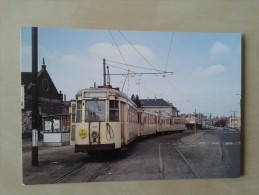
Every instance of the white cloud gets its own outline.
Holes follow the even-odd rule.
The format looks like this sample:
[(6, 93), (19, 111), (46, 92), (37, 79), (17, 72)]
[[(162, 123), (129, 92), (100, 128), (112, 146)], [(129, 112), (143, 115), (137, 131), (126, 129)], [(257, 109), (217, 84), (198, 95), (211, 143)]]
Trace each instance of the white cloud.
[[(103, 58), (107, 59), (107, 64), (111, 64), (124, 69), (128, 69), (128, 67), (116, 63), (116, 65), (108, 60), (124, 63), (120, 53), (121, 52), (127, 64), (138, 65), (136, 66), (147, 67), (149, 66), (137, 52), (133, 49), (131, 45), (126, 44), (119, 46), (120, 52), (118, 51), (117, 47), (111, 44), (107, 43), (97, 43), (91, 46), (87, 52), (78, 54), (63, 55), (60, 59), (60, 65), (67, 70), (72, 69), (73, 72), (77, 72), (76, 75), (80, 75), (83, 72), (90, 78), (97, 75), (102, 75), (103, 68), (102, 63), (103, 65)], [(152, 62), (155, 57), (150, 49), (146, 47), (139, 45), (134, 45), (135, 48), (147, 59)], [(120, 69), (114, 68), (112, 65), (110, 68), (111, 73), (127, 73)], [(132, 67), (129, 67), (131, 71), (140, 71), (140, 69), (137, 70)]]
[[(111, 60), (122, 62), (124, 62), (123, 59), (124, 58), (127, 64), (128, 63), (129, 64), (140, 65), (140, 62), (142, 66), (144, 61), (145, 63), (143, 64), (147, 64), (144, 60), (142, 56), (143, 56), (149, 61), (151, 62), (155, 59), (154, 55), (150, 49), (144, 46), (140, 45), (133, 45), (133, 48), (132, 46), (128, 44), (124, 44), (118, 47), (118, 48), (114, 45), (107, 43), (97, 43), (92, 46), (89, 50), (89, 54), (92, 56), (99, 58), (105, 58)], [(135, 50), (137, 50), (143, 55), (141, 56), (137, 51)], [(119, 47), (120, 53), (118, 50)]]
[[(128, 68), (123, 65), (117, 64), (108, 61), (109, 60), (123, 63), (123, 60), (116, 46), (108, 43), (101, 42), (95, 44), (90, 47), (88, 51), (80, 53), (74, 54), (64, 55), (60, 57), (59, 65), (59, 69), (63, 72), (70, 72), (66, 75), (60, 74), (59, 78), (59, 82), (60, 88), (66, 89), (67, 85), (76, 86), (76, 90), (77, 89), (93, 86), (94, 81), (98, 85), (102, 85), (103, 79), (103, 58), (106, 58), (107, 60), (107, 64), (111, 64), (126, 69)], [(150, 67), (136, 51), (129, 44), (125, 44), (118, 47), (126, 61), (126, 63), (139, 66), (146, 67)], [(155, 57), (151, 50), (149, 48), (139, 45), (133, 45), (141, 54), (151, 62)], [(113, 85), (120, 85), (118, 87), (122, 87), (123, 82), (119, 83), (119, 81), (124, 81), (125, 77), (113, 76), (111, 78)], [(110, 73), (126, 73), (128, 72), (110, 66)], [(137, 70), (132, 67), (128, 67), (133, 71), (142, 71), (139, 69)], [(76, 79), (70, 77), (69, 75), (73, 75)], [(128, 87), (126, 83), (125, 88)], [(135, 81), (132, 78), (131, 81)], [(58, 72), (55, 74), (59, 74)]]
[(226, 54), (230, 52), (230, 48), (226, 45), (219, 42), (215, 42), (212, 47), (211, 50), (211, 52), (212, 56), (216, 56)]
[(219, 64), (215, 65), (213, 65), (208, 67), (204, 69), (203, 68), (199, 68), (198, 71), (199, 75), (204, 76), (208, 76), (218, 74), (226, 71), (226, 69), (223, 65)]

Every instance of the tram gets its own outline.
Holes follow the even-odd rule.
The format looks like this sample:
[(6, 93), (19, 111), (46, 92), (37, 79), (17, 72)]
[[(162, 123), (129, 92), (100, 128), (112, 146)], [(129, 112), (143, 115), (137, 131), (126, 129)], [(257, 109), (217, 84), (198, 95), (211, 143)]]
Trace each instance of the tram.
[(135, 103), (125, 94), (114, 88), (93, 87), (80, 90), (76, 93), (76, 99), (71, 100), (70, 110), (71, 126), (70, 142), (75, 148), (75, 152), (89, 152), (121, 149), (126, 146), (137, 138), (141, 136), (149, 135), (167, 131), (184, 130), (185, 128), (185, 124), (184, 119), (171, 117), (157, 113), (151, 112), (147, 112), (137, 107)]

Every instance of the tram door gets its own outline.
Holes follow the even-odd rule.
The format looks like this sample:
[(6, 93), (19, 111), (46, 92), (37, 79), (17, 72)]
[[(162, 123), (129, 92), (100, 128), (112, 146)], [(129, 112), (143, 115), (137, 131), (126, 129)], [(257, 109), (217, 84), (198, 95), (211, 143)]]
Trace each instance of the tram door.
[(100, 122), (89, 122), (89, 144), (100, 144)]
[(125, 127), (125, 123), (126, 125), (125, 118), (125, 103), (122, 103), (121, 101), (120, 105), (120, 109), (121, 107), (120, 112), (121, 127), (121, 142), (124, 143), (125, 141), (125, 131), (124, 133)]

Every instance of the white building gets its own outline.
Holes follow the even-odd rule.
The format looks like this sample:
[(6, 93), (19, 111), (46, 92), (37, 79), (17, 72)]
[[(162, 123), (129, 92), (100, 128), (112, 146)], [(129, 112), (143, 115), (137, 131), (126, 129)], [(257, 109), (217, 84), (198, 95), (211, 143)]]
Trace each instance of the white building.
[(231, 117), (228, 119), (228, 123), (227, 126), (231, 128), (238, 128), (238, 130), (241, 126), (241, 118), (239, 117)]
[(178, 114), (179, 110), (170, 103), (162, 99), (140, 99), (141, 105), (142, 108), (147, 111), (160, 113), (165, 114), (169, 116), (178, 116)]

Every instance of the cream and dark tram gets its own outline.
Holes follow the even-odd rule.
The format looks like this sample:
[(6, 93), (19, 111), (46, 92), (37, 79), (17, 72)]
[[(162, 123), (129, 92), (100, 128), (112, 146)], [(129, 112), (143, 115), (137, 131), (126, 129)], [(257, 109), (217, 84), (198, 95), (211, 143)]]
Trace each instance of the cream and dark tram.
[(156, 113), (146, 112), (136, 106), (134, 102), (123, 93), (114, 88), (88, 88), (77, 91), (76, 100), (71, 100), (70, 110), (71, 120), (71, 129), (70, 140), (71, 144), (75, 146), (75, 152), (84, 152), (103, 151), (120, 149), (126, 146), (137, 138), (137, 137), (166, 131), (185, 130), (185, 119), (166, 116)]

